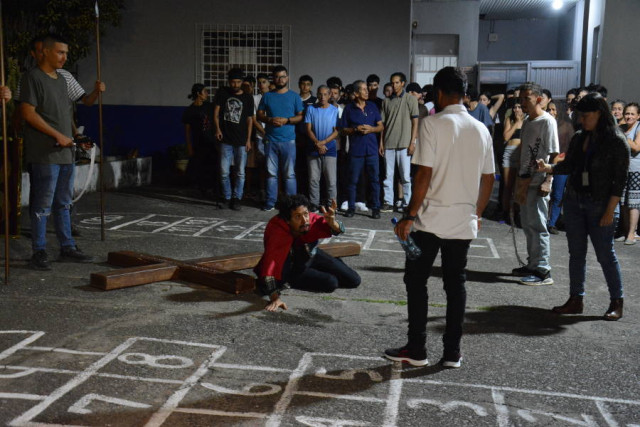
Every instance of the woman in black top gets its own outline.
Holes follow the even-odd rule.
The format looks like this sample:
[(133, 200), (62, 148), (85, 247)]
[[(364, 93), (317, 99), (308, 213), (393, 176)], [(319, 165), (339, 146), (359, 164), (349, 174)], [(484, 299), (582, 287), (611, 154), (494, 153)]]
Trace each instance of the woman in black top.
[(564, 305), (555, 307), (551, 311), (560, 314), (578, 314), (583, 312), (583, 297), (585, 292), (586, 260), (588, 237), (590, 238), (607, 283), (611, 300), (610, 305), (604, 316), (604, 320), (618, 320), (623, 315), (623, 287), (620, 269), (613, 244), (614, 233), (619, 215), (618, 205), (626, 180), (629, 163), (629, 148), (612, 115), (604, 98), (596, 93), (590, 93), (581, 99), (576, 107), (583, 128), (572, 137), (564, 162), (551, 166), (538, 159), (538, 172), (569, 175), (564, 201), (565, 222), (570, 258), (569, 266), (570, 282), (570, 298)]
[[(503, 172), (503, 190), (501, 203), (503, 211), (503, 217), (504, 221), (510, 224), (511, 211), (511, 207), (516, 176), (519, 168), (520, 148), (521, 139), (520, 135), (522, 126), (526, 117), (518, 100), (509, 102), (513, 104), (511, 108), (512, 114), (505, 119), (505, 123), (503, 135), (505, 143), (502, 160)], [(517, 205), (514, 205), (514, 219), (517, 215)]]

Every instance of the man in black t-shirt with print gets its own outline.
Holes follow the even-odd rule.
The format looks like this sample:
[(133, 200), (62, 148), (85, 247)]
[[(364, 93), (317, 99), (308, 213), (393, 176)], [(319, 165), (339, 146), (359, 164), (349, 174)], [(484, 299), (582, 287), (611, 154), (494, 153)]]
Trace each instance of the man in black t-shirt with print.
[[(214, 118), (216, 137), (221, 143), (220, 173), (223, 195), (230, 209), (237, 210), (241, 209), (239, 203), (242, 198), (245, 179), (245, 169), (247, 157), (247, 153), (251, 148), (251, 136), (254, 112), (254, 102), (253, 97), (242, 90), (244, 74), (239, 68), (232, 68), (228, 73), (228, 88), (220, 90), (215, 99)], [(232, 162), (235, 167), (235, 182), (232, 189), (230, 177), (230, 170)]]

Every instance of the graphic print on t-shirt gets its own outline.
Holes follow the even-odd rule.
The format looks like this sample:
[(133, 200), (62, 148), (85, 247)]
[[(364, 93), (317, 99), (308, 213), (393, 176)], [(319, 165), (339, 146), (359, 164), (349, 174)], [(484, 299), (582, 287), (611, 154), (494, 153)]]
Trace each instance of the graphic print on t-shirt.
[(534, 145), (527, 147), (529, 151), (529, 158), (526, 164), (528, 165), (528, 173), (536, 172), (537, 166), (537, 160), (539, 151), (543, 141), (541, 137), (537, 137)]
[(227, 98), (226, 107), (224, 111), (224, 120), (237, 124), (240, 123), (241, 116), (242, 112), (243, 104), (239, 99), (234, 97)]

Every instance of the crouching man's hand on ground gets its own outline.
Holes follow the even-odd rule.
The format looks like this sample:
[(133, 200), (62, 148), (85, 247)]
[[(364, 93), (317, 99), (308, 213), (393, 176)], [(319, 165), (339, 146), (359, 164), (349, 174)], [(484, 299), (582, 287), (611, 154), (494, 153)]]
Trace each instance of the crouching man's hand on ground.
[(279, 295), (275, 294), (271, 296), (271, 301), (265, 306), (265, 310), (269, 311), (274, 312), (278, 310), (278, 308), (282, 308), (283, 310), (287, 310), (287, 306), (285, 302), (280, 299)]

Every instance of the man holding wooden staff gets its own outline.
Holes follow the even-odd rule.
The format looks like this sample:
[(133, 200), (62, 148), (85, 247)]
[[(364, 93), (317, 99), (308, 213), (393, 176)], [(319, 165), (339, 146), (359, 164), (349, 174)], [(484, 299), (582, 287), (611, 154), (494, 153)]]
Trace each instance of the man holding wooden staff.
[(93, 257), (85, 254), (78, 248), (71, 234), (70, 210), (72, 203), (74, 176), (72, 122), (70, 103), (67, 94), (67, 82), (56, 70), (62, 68), (67, 59), (68, 45), (63, 39), (55, 35), (47, 35), (43, 41), (43, 58), (35, 68), (27, 72), (22, 81), (20, 101), (20, 113), (27, 125), (24, 132), (25, 156), (32, 175), (31, 183), (30, 212), (33, 255), (30, 264), (36, 270), (51, 270), (46, 250), (46, 226), (48, 217), (53, 213), (56, 233), (61, 248), (59, 261), (80, 262), (93, 262)]

